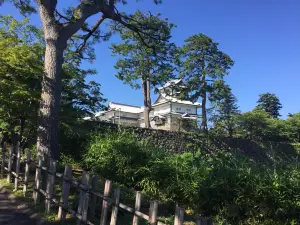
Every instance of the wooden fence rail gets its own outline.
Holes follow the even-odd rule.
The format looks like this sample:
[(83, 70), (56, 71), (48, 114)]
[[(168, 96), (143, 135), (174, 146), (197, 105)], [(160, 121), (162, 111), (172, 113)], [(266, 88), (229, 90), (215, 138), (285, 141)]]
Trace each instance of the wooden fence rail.
[[(117, 225), (119, 208), (133, 214), (132, 225), (136, 225), (141, 224), (141, 219), (147, 220), (149, 225), (166, 225), (158, 220), (158, 200), (150, 200), (149, 216), (141, 211), (142, 194), (136, 191), (136, 197), (134, 209), (120, 202), (120, 187), (113, 188), (111, 180), (106, 180), (103, 194), (97, 192), (98, 180), (97, 176), (90, 177), (85, 171), (82, 172), (81, 181), (73, 179), (72, 172), (72, 167), (66, 164), (63, 174), (56, 172), (57, 161), (51, 159), (47, 167), (43, 166), (43, 161), (40, 155), (33, 161), (30, 153), (26, 153), (24, 178), (21, 176), (20, 169), (21, 151), (18, 146), (12, 146), (9, 150), (7, 160), (6, 157), (5, 147), (2, 148), (1, 161), (1, 177), (3, 178), (5, 169), (7, 172), (7, 181), (11, 183), (14, 176), (14, 189), (18, 190), (21, 181), (23, 185), (23, 192), (25, 197), (31, 188), (33, 192), (33, 199), (35, 204), (41, 204), (41, 196), (44, 196), (45, 212), (49, 213), (52, 205), (58, 206), (58, 211), (57, 216), (58, 220), (62, 221), (66, 219), (66, 214), (69, 213), (75, 217), (77, 225), (84, 224), (94, 224), (90, 221), (94, 221), (96, 208), (96, 198), (102, 199), (102, 203), (100, 221), (100, 225)], [(69, 204), (70, 189), (72, 185), (80, 190), (78, 206), (77, 210), (72, 209)], [(176, 205), (174, 217), (174, 225), (183, 225), (184, 221), (184, 209)], [(54, 185), (57, 178), (61, 181), (61, 197), (59, 200), (54, 197)], [(35, 180), (33, 185), (29, 185), (30, 168), (35, 168)], [(193, 222), (197, 225), (207, 225), (212, 223), (206, 219), (200, 218)], [(114, 197), (109, 197), (112, 192)], [(42, 179), (44, 175), (48, 179)], [(47, 183), (42, 185), (43, 181)], [(15, 155), (14, 149), (17, 151)], [(14, 164), (16, 168), (12, 168)]]

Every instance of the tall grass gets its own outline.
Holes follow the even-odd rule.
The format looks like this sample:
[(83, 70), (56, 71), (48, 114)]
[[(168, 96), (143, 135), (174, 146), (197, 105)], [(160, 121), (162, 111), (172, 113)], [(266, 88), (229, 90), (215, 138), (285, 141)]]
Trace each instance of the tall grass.
[(147, 141), (137, 142), (133, 135), (127, 133), (115, 134), (109, 133), (102, 136), (95, 136), (88, 149), (83, 161), (86, 167), (102, 176), (113, 180), (128, 187), (143, 191), (144, 193), (155, 197), (165, 204), (165, 216), (174, 212), (168, 210), (168, 205), (172, 205), (176, 202), (185, 207), (191, 215), (212, 217), (220, 224), (299, 224), (300, 218), (300, 172), (297, 161), (290, 161), (289, 165), (275, 164), (271, 166), (262, 164), (244, 156), (235, 153), (219, 151), (213, 154), (206, 154), (200, 149), (193, 153), (186, 153), (179, 155), (167, 153), (160, 149), (150, 147)]

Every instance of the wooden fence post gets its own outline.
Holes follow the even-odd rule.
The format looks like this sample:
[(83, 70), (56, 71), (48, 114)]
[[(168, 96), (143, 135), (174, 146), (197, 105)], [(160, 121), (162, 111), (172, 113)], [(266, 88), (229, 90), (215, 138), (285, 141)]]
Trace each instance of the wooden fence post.
[(16, 163), (16, 168), (15, 173), (16, 173), (15, 177), (15, 181), (14, 190), (17, 190), (18, 188), (19, 175), (20, 169), (20, 163), (21, 153), (20, 149), (19, 144), (17, 144), (16, 149), (17, 149), (17, 153), (16, 156), (17, 154)]
[(8, 168), (7, 173), (8, 171), (7, 178), (7, 182), (10, 183), (11, 183), (11, 174), (12, 162), (13, 146), (11, 146), (9, 150), (8, 164)]
[(4, 169), (5, 159), (6, 147), (5, 143), (0, 144), (2, 145), (2, 153), (1, 168), (1, 178), (4, 178)]
[[(89, 204), (88, 214), (90, 219), (94, 219), (95, 215), (96, 204), (97, 196), (93, 195), (95, 196), (91, 197), (90, 206)], [(91, 180), (91, 191), (92, 191), (96, 192), (98, 187), (98, 176), (93, 176)]]
[(47, 168), (47, 186), (46, 195), (45, 207), (46, 213), (50, 213), (51, 208), (51, 204), (53, 193), (54, 185), (55, 181), (56, 165), (57, 164), (56, 160), (52, 159), (50, 159), (49, 168)]
[(43, 161), (42, 159), (42, 155), (39, 153), (37, 157), (38, 157), (38, 166), (36, 168), (35, 185), (35, 188), (38, 190), (34, 190), (33, 194), (34, 202), (35, 204), (39, 204), (40, 203), (41, 193), (39, 191), (41, 187), (42, 183), (42, 165)]
[[(141, 206), (142, 196), (141, 192), (137, 191), (136, 194), (135, 209), (135, 211), (140, 211)], [(134, 214), (133, 221), (133, 225), (138, 225), (139, 219), (139, 217), (138, 216)]]
[(157, 200), (154, 200), (150, 201), (149, 217), (149, 219), (148, 223), (151, 225), (156, 225), (157, 223), (157, 216), (158, 206), (158, 202)]
[(118, 210), (119, 206), (120, 196), (120, 187), (117, 187), (114, 191), (113, 200), (113, 204), (111, 218), (110, 225), (116, 225), (117, 223)]
[(90, 180), (90, 177), (89, 174), (86, 180), (87, 180), (85, 187), (86, 189), (83, 193), (82, 211), (82, 219), (84, 224), (86, 224), (88, 220), (87, 221), (88, 215), (88, 209), (89, 205), (90, 193), (89, 195), (90, 186), (88, 181)]
[(104, 225), (106, 224), (108, 208), (108, 203), (107, 199), (104, 198), (108, 198), (111, 191), (112, 183), (110, 180), (106, 180), (105, 185), (104, 193), (104, 197), (102, 207), (100, 222), (100, 225)]
[(179, 207), (180, 206), (176, 206), (175, 215), (174, 221), (174, 225), (183, 225), (184, 219), (184, 209)]
[(66, 216), (66, 211), (65, 211), (68, 207), (68, 201), (70, 190), (70, 186), (71, 186), (70, 182), (72, 181), (72, 166), (70, 165), (66, 165), (65, 167), (63, 179), (62, 192), (61, 201), (63, 206), (59, 206), (58, 216), (58, 220), (65, 220)]
[(30, 170), (31, 157), (31, 153), (29, 152), (27, 152), (26, 162), (25, 169), (25, 176), (24, 180), (23, 193), (25, 197), (28, 189), (29, 174)]
[[(85, 190), (84, 191), (81, 187), (80, 189), (79, 204), (78, 203), (77, 213), (82, 216), (82, 220), (84, 219), (83, 215), (83, 211), (85, 204)], [(82, 171), (82, 177), (81, 184), (82, 184), (84, 188), (86, 188), (88, 182), (87, 180), (87, 176), (85, 171)], [(81, 221), (78, 217), (76, 224), (79, 225), (81, 224)]]
[(49, 168), (47, 168), (47, 186), (46, 193), (45, 208), (46, 213), (50, 213), (51, 207), (52, 198), (53, 194), (55, 179), (56, 168), (57, 162), (56, 160), (50, 158)]

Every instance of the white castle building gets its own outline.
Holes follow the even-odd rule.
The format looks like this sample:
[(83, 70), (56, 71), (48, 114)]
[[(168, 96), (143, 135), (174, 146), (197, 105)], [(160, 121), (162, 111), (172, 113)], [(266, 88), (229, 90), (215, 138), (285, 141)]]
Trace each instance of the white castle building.
[[(182, 80), (178, 79), (176, 80), (172, 80), (166, 83), (163, 87), (159, 88), (159, 95), (156, 101), (152, 105), (152, 109), (150, 113), (151, 128), (156, 129), (170, 130), (173, 131), (188, 130), (196, 127), (198, 116), (198, 108), (200, 108), (200, 103), (194, 103), (190, 101), (183, 100), (179, 100), (180, 89), (184, 87)], [(130, 105), (121, 103), (109, 102), (108, 106), (108, 110), (96, 113), (94, 119), (96, 120), (105, 121), (117, 124), (141, 127), (145, 127), (144, 118), (144, 107)]]

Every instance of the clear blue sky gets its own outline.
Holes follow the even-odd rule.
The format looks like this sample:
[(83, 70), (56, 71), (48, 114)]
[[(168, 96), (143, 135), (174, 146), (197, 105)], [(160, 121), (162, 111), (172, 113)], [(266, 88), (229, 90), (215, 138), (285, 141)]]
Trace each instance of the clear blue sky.
[[(146, 12), (150, 11), (154, 14), (159, 12), (171, 22), (175, 23), (178, 27), (174, 30), (172, 39), (180, 47), (186, 38), (194, 34), (203, 33), (220, 43), (220, 48), (234, 59), (235, 64), (226, 79), (237, 98), (241, 111), (248, 111), (253, 109), (260, 93), (268, 92), (275, 93), (280, 99), (283, 105), (281, 113), (284, 117), (289, 113), (300, 112), (300, 0), (172, 0), (164, 0), (162, 5), (154, 5), (151, 0), (138, 1), (129, 0), (129, 4), (120, 8), (132, 13), (136, 8)], [(89, 78), (101, 83), (104, 96), (109, 100), (119, 102), (138, 105), (142, 105), (142, 97), (141, 90), (133, 90), (115, 77), (116, 72), (113, 66), (116, 60), (111, 55), (109, 48), (110, 43), (119, 41), (118, 37), (113, 37), (109, 42), (101, 43), (96, 45), (97, 60), (91, 65), (84, 63), (83, 67), (90, 67), (98, 69), (99, 75)], [(11, 14), (16, 15), (16, 11), (9, 5), (3, 5), (0, 10), (0, 14)], [(32, 20), (34, 24), (40, 25), (39, 16), (34, 16)], [(64, 0), (58, 0), (64, 4), (69, 4)]]

